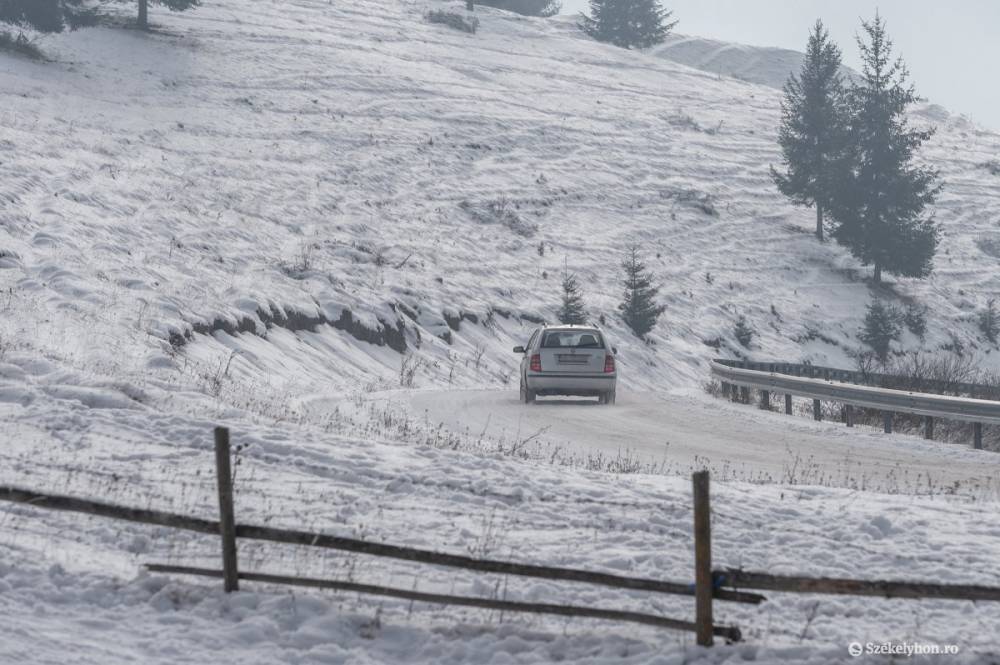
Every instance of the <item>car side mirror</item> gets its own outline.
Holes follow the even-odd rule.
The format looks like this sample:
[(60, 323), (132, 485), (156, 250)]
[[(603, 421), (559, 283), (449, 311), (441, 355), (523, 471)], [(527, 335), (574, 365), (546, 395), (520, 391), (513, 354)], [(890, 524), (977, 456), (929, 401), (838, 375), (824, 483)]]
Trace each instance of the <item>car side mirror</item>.
[(522, 353), (522, 354), (526, 352), (525, 348), (522, 346), (516, 346), (512, 349), (514, 353)]

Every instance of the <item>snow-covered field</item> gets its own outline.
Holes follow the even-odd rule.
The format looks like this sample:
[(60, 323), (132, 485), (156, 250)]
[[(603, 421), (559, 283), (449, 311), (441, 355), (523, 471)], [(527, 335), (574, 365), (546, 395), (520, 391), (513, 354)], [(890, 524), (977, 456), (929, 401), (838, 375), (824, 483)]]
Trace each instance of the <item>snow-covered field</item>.
[[(780, 94), (775, 89), (676, 64), (667, 52), (634, 53), (592, 43), (564, 19), (532, 20), (480, 8), (481, 32), (469, 36), (423, 20), (436, 1), (278, 2), (213, 0), (191, 13), (155, 13), (155, 34), (100, 27), (43, 40), (52, 63), (0, 56), (0, 482), (204, 516), (215, 515), (210, 428), (228, 424), (240, 449), (236, 483), (239, 520), (293, 526), (477, 555), (688, 580), (692, 566), (688, 470), (708, 466), (714, 473), (716, 563), (777, 572), (999, 584), (998, 467), (993, 453), (795, 419), (714, 401), (700, 392), (709, 357), (736, 352), (732, 323), (744, 313), (760, 334), (751, 355), (849, 366), (864, 305), (872, 294), (927, 304), (932, 312), (926, 341), (904, 336), (906, 349), (960, 346), (993, 367), (999, 355), (977, 338), (974, 310), (1000, 289), (1000, 179), (979, 165), (996, 157), (1000, 137), (928, 104), (914, 118), (940, 127), (928, 153), (947, 185), (936, 214), (946, 230), (935, 276), (872, 290), (862, 268), (837, 247), (812, 241), (810, 211), (790, 208), (769, 183)], [(596, 622), (506, 615), (257, 586), (227, 598), (211, 582), (141, 575), (143, 561), (217, 566), (216, 539), (0, 505), (0, 663), (622, 662), (836, 662), (851, 641), (918, 641), (961, 645), (960, 662), (996, 662), (997, 614), (986, 604), (772, 595), (759, 609), (719, 604), (720, 619), (741, 625), (748, 644), (703, 652), (688, 635)], [(558, 276), (566, 266), (581, 275), (592, 314), (605, 314), (620, 354), (625, 389), (614, 410), (574, 402), (518, 407), (513, 345), (556, 309)], [(690, 601), (535, 581), (472, 576), (370, 559), (244, 544), (240, 559), (246, 569), (338, 577), (424, 590), (636, 609), (690, 619)], [(616, 320), (618, 258), (630, 242), (642, 242), (668, 308), (649, 345), (636, 341)], [(758, 71), (775, 68), (764, 51)]]

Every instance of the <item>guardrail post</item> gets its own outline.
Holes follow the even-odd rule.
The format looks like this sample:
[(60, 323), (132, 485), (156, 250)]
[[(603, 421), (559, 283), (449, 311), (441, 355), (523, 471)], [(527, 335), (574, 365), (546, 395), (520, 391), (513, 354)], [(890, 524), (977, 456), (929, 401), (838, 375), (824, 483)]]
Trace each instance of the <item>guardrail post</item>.
[(237, 557), (235, 523), (233, 501), (233, 490), (230, 457), (230, 446), (229, 429), (222, 427), (216, 427), (214, 431), (217, 474), (217, 481), (220, 511), (220, 532), (222, 543), (224, 582), (224, 591), (228, 593), (238, 591), (238, 578)]
[(813, 410), (814, 420), (818, 421), (822, 421), (821, 403), (819, 399), (813, 399)]
[(974, 449), (980, 450), (983, 448), (982, 441), (982, 423), (974, 423)]
[(934, 436), (934, 426), (935, 424), (933, 416), (925, 416), (925, 439), (931, 440)]
[(712, 601), (714, 590), (711, 557), (711, 530), (709, 484), (709, 471), (700, 471), (692, 474), (693, 488), (695, 560), (696, 639), (698, 645), (708, 647), (713, 646), (713, 620)]
[(744, 386), (740, 388), (740, 397), (741, 403), (745, 404), (749, 404), (750, 399), (749, 394), (749, 388)]
[(893, 413), (888, 411), (883, 413), (884, 427), (884, 432), (887, 434), (891, 434), (893, 431)]
[(853, 407), (849, 404), (845, 404), (844, 414), (845, 422), (847, 427), (852, 428), (854, 425), (854, 420)]
[(761, 393), (761, 401), (760, 405), (762, 410), (770, 410), (770, 392), (764, 389)]
[(785, 394), (785, 411), (786, 415), (792, 415), (792, 394)]
[(724, 398), (728, 398), (730, 394), (730, 385), (726, 382), (721, 382), (721, 388), (722, 394)]

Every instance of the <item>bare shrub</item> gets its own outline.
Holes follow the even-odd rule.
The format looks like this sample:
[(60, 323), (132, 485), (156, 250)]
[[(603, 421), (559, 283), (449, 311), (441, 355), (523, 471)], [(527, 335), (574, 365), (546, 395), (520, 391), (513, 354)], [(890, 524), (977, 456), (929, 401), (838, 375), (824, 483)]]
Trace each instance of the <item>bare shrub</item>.
[(399, 377), (399, 383), (400, 387), (408, 388), (413, 387), (416, 375), (426, 364), (426, 359), (411, 353), (407, 353), (402, 356)]
[(0, 51), (6, 51), (19, 54), (33, 60), (44, 60), (45, 58), (39, 47), (22, 32), (15, 35), (8, 31), (0, 31)]
[(486, 224), (500, 224), (506, 227), (516, 234), (525, 237), (534, 236), (538, 229), (537, 224), (526, 220), (517, 212), (518, 205), (505, 195), (501, 195), (483, 203), (473, 203), (469, 201), (463, 201), (459, 204), (461, 208), (472, 216), (476, 221)]
[(432, 10), (427, 15), (427, 20), (432, 23), (442, 24), (457, 30), (472, 34), (476, 34), (479, 24), (478, 18), (444, 10)]

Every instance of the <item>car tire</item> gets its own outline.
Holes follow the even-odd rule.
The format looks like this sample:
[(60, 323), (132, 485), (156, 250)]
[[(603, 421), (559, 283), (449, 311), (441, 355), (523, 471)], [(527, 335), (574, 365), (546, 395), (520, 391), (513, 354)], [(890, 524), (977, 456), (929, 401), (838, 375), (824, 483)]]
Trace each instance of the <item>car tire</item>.
[(522, 377), (520, 384), (520, 400), (525, 404), (532, 404), (535, 400), (535, 393), (527, 388), (526, 384), (524, 379)]
[(602, 394), (599, 398), (599, 403), (607, 405), (614, 405), (616, 401), (616, 391), (612, 390)]

